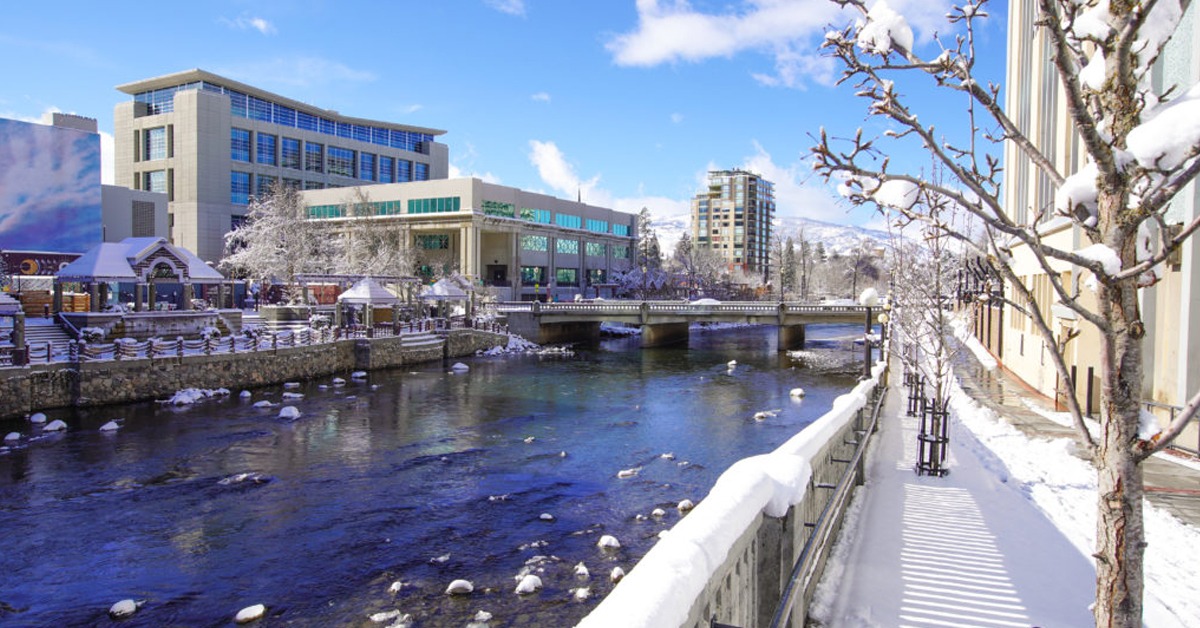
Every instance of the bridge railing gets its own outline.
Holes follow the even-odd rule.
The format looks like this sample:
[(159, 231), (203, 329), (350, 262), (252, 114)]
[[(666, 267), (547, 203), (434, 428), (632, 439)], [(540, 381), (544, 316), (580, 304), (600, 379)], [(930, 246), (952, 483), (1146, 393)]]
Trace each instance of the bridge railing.
[(511, 312), (537, 312), (545, 314), (606, 315), (633, 315), (644, 311), (655, 314), (689, 315), (722, 314), (745, 315), (808, 314), (852, 314), (865, 313), (866, 308), (855, 305), (826, 305), (796, 302), (772, 302), (756, 301), (709, 303), (698, 303), (675, 301), (614, 301), (572, 302), (505, 302), (498, 304), (497, 311), (504, 313)]
[(654, 546), (599, 605), (577, 625), (581, 628), (616, 626), (655, 628), (669, 627), (706, 628), (713, 625), (746, 626), (770, 626), (777, 609), (786, 603), (785, 626), (802, 626), (813, 583), (819, 576), (846, 503), (836, 498), (845, 482), (862, 483), (862, 453), (869, 439), (887, 381), (886, 358), (874, 366), (871, 377), (834, 401), (831, 410), (771, 453), (740, 460), (719, 477), (710, 493)]

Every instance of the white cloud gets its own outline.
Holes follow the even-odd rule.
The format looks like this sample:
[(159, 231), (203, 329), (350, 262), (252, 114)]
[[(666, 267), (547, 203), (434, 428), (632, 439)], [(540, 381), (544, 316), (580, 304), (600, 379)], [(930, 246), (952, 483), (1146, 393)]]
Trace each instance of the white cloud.
[(486, 5), (498, 11), (508, 14), (518, 16), (524, 16), (526, 12), (524, 0), (483, 0)]
[[(687, 0), (637, 0), (638, 23), (635, 30), (614, 37), (605, 45), (618, 65), (650, 67), (665, 63), (702, 61), (714, 57), (729, 57), (748, 50), (763, 51), (774, 58), (775, 75), (756, 73), (754, 78), (765, 85), (799, 87), (807, 80), (827, 84), (833, 79), (832, 63), (817, 54), (817, 47), (829, 25), (844, 23), (850, 18), (831, 1), (745, 0), (727, 12), (710, 14), (695, 10)], [(939, 26), (946, 31), (945, 16), (951, 0), (892, 0), (890, 4), (923, 33), (932, 33)]]
[(801, 160), (785, 165), (776, 164), (772, 156), (758, 143), (754, 141), (755, 153), (744, 159), (741, 168), (758, 174), (774, 184), (777, 216), (797, 216), (841, 224), (847, 223), (847, 208), (839, 204), (838, 199), (820, 178), (812, 176), (810, 165)]
[(283, 56), (237, 66), (215, 69), (217, 73), (254, 85), (279, 85), (291, 88), (308, 88), (318, 85), (341, 82), (370, 82), (376, 80), (376, 75), (369, 71), (354, 69), (340, 62), (318, 57), (304, 56)]
[(422, 109), (423, 105), (414, 103), (400, 108), (399, 111), (405, 115), (409, 115), (414, 113)]
[(449, 163), (448, 178), (474, 177), (491, 184), (502, 184), (501, 179), (490, 171), (481, 173), (475, 170), (474, 163), (478, 154), (474, 145), (469, 142), (463, 142), (464, 149), (457, 152), (455, 162)]
[(234, 19), (221, 18), (221, 22), (230, 27), (239, 30), (255, 30), (264, 35), (274, 35), (277, 31), (273, 24), (263, 18), (244, 15)]
[(670, 113), (670, 121), (674, 124), (679, 124), (683, 122), (684, 118), (683, 114), (676, 112)]
[(531, 100), (542, 102), (550, 102), (551, 98), (550, 94), (546, 92), (538, 92), (531, 95)]
[(530, 162), (537, 168), (541, 180), (564, 197), (574, 199), (581, 195), (587, 203), (603, 206), (610, 206), (611, 195), (597, 187), (601, 176), (597, 175), (585, 181), (579, 178), (574, 169), (554, 142), (544, 142), (537, 140), (530, 140)]

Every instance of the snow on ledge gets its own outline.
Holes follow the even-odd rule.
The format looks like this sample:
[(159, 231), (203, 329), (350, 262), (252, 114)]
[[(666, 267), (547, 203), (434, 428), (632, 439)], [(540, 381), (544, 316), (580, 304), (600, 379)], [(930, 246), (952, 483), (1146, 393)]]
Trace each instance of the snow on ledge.
[(850, 392), (836, 398), (828, 412), (770, 453), (746, 458), (735, 463), (719, 477), (709, 494), (637, 563), (605, 599), (578, 624), (578, 628), (621, 626), (628, 628), (654, 628), (683, 625), (694, 603), (703, 593), (713, 575), (723, 565), (736, 542), (762, 513), (774, 517), (784, 516), (789, 508), (803, 501), (812, 472), (810, 463), (830, 440), (843, 430), (859, 409), (864, 408), (886, 365), (879, 361), (872, 370), (872, 379), (861, 382)]

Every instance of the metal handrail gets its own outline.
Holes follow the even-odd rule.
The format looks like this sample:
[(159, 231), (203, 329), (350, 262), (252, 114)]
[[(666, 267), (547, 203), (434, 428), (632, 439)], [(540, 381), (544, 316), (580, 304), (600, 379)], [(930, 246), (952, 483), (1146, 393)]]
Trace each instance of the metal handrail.
[[(1168, 424), (1173, 424), (1179, 412), (1183, 411), (1183, 407), (1149, 400), (1141, 400), (1142, 406), (1148, 410), (1159, 409), (1167, 410), (1169, 413)], [(1197, 443), (1197, 448), (1190, 448), (1180, 443), (1177, 439), (1168, 446), (1194, 455), (1200, 455), (1200, 430), (1198, 430)], [(1192, 421), (1200, 422), (1200, 416), (1196, 416)]]
[(833, 493), (815, 522), (813, 531), (805, 543), (795, 563), (787, 584), (770, 625), (771, 628), (783, 628), (791, 617), (796, 599), (807, 591), (821, 555), (829, 550), (829, 539), (834, 530), (833, 521), (845, 511), (847, 501), (858, 475), (862, 473), (862, 460), (869, 440), (868, 436), (876, 431), (882, 404), (887, 392), (887, 385), (882, 383), (876, 389), (877, 395), (870, 422), (840, 478)]

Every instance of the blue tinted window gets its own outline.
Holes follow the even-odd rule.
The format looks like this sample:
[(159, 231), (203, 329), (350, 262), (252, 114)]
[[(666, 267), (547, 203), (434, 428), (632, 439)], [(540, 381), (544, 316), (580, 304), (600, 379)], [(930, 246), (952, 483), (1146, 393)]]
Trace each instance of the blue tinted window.
[(250, 187), (250, 174), (246, 172), (231, 171), (231, 203), (245, 205), (249, 203)]
[(250, 162), (250, 130), (233, 127), (231, 130), (231, 159), (235, 161)]
[(315, 132), (319, 130), (319, 123), (317, 117), (304, 112), (298, 112), (297, 117), (297, 124), (298, 128)]
[(328, 157), (327, 171), (329, 174), (348, 177), (354, 177), (354, 151), (340, 147), (330, 146), (327, 151)]
[(374, 169), (375, 155), (371, 153), (362, 152), (360, 153), (359, 170), (359, 178), (363, 180), (374, 181), (375, 177)]
[(231, 103), (231, 114), (235, 117), (239, 117), (243, 118), (247, 117), (247, 96), (238, 92), (228, 91), (227, 94), (229, 95)]
[(320, 173), (323, 172), (323, 145), (315, 143), (305, 143), (305, 171)]
[(293, 127), (297, 127), (297, 112), (292, 108), (277, 104), (275, 104), (273, 114), (273, 123)]
[(379, 181), (382, 183), (390, 183), (395, 181), (395, 161), (392, 157), (384, 156), (380, 156), (379, 161)]
[(145, 175), (144, 189), (152, 192), (167, 193), (167, 186), (166, 171), (162, 170), (146, 172)]
[(401, 160), (397, 160), (397, 167), (396, 182), (408, 182), (412, 180), (411, 173), (412, 162), (408, 160), (399, 159)]
[(413, 180), (418, 181), (424, 181), (429, 180), (429, 167), (427, 163), (417, 162), (414, 165), (414, 173)]
[(252, 96), (248, 96), (248, 117), (251, 119), (270, 122), (272, 119), (272, 103)]
[(276, 165), (276, 152), (277, 136), (271, 134), (257, 133), (256, 138), (255, 162), (260, 164), (271, 165)]
[(285, 168), (290, 168), (298, 170), (302, 168), (302, 163), (300, 143), (298, 139), (283, 137), (281, 145), (281, 154), (280, 165)]
[(260, 199), (263, 198), (269, 194), (271, 186), (275, 183), (276, 179), (275, 177), (267, 175), (257, 175), (255, 178), (255, 196)]

